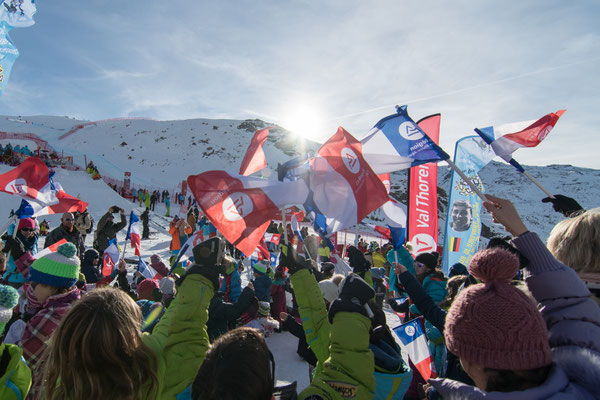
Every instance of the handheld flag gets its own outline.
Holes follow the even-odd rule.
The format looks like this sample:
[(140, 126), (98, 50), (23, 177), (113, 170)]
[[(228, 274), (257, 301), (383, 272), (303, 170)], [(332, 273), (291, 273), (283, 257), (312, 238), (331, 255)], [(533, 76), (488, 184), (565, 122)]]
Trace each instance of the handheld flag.
[(527, 147), (534, 147), (540, 144), (546, 137), (566, 110), (559, 110), (555, 113), (550, 113), (535, 121), (528, 121), (476, 129), (477, 134), (483, 138), (486, 142), (491, 145), (495, 154), (510, 163), (513, 152), (520, 148)]
[(203, 229), (199, 229), (193, 233), (187, 240), (184, 244), (181, 249), (185, 249), (182, 254), (187, 257), (193, 257), (193, 249), (196, 245), (201, 243), (208, 239), (207, 237), (206, 240)]
[(337, 132), (321, 147), (313, 162), (309, 179), (310, 191), (309, 197), (305, 203), (305, 207), (315, 226), (315, 231), (325, 238), (335, 232), (358, 223), (371, 212), (383, 205), (389, 199), (383, 184), (362, 156), (361, 145), (354, 137), (340, 126)]
[(278, 164), (277, 170), (278, 174), (278, 181), (290, 180), (291, 181), (301, 179), (307, 177), (310, 171), (311, 164), (313, 159), (305, 157), (297, 157), (288, 161), (283, 164)]
[(137, 269), (145, 278), (150, 279), (160, 279), (161, 275), (149, 265), (148, 265), (143, 261), (141, 257), (139, 257), (137, 268)]
[(116, 239), (109, 240), (109, 246), (104, 250), (103, 257), (103, 261), (102, 276), (110, 276), (112, 273), (116, 264), (118, 263), (120, 255), (120, 249), (117, 244)]
[(129, 225), (127, 233), (126, 240), (130, 240), (131, 244), (135, 251), (135, 255), (141, 256), (141, 243), (140, 238), (141, 224), (139, 218), (131, 210)]
[(429, 162), (439, 162), (450, 158), (408, 115), (406, 106), (397, 107), (397, 113), (381, 119), (361, 142), (363, 156), (377, 175), (405, 169)]
[(400, 339), (402, 346), (402, 350), (406, 352), (412, 362), (420, 373), (424, 380), (437, 377), (437, 372), (429, 349), (421, 322), (423, 317), (420, 317), (392, 329)]
[(28, 204), (22, 203), (20, 208), (21, 212), (20, 218), (77, 211), (82, 212), (87, 209), (87, 203), (65, 193), (60, 184), (52, 179), (54, 172), (50, 172), (45, 163), (38, 158), (33, 157), (29, 157), (15, 168), (5, 173), (0, 175), (0, 191), (22, 197)]
[(304, 241), (304, 237), (303, 239), (300, 229), (299, 223), (295, 215), (292, 215), (291, 218), (291, 226), (292, 230), (294, 233), (299, 239), (302, 243)]
[(67, 240), (63, 238), (57, 242), (40, 251), (33, 255), (31, 256), (35, 259), (38, 259), (43, 257), (53, 252), (56, 252), (59, 246), (65, 243), (67, 243)]
[(266, 242), (270, 242), (276, 245), (279, 245), (281, 236), (280, 234), (266, 233), (265, 233), (264, 237)]
[(263, 146), (267, 139), (270, 127), (256, 131), (246, 152), (245, 156), (241, 164), (239, 174), (243, 176), (248, 176), (266, 167), (266, 158), (263, 150)]
[(224, 171), (210, 171), (195, 175), (189, 176), (188, 181), (190, 188), (200, 207), (216, 228), (227, 240), (245, 254), (251, 254), (263, 237), (272, 219), (275, 219), (281, 207), (286, 205), (304, 202), (308, 195), (308, 188), (303, 180), (288, 182), (271, 181), (252, 177), (246, 177), (231, 175)]

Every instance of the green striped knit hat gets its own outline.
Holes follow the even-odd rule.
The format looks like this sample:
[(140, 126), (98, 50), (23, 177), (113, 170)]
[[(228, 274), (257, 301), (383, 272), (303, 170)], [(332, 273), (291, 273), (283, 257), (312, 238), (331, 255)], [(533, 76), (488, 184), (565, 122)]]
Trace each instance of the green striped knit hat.
[(19, 299), (19, 295), (16, 289), (10, 286), (4, 285), (0, 285), (0, 334), (3, 332), (6, 324), (11, 318), (13, 313), (13, 309), (18, 303)]
[(67, 288), (72, 286), (77, 282), (80, 271), (80, 261), (76, 254), (77, 252), (75, 245), (69, 242), (58, 247), (57, 251), (49, 254), (33, 262), (31, 266), (28, 280), (54, 287), (63, 288)]

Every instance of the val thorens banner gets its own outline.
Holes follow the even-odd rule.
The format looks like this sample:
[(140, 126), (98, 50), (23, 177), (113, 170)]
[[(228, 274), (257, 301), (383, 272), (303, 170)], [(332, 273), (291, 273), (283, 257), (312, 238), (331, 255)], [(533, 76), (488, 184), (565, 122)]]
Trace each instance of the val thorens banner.
[[(437, 163), (428, 163), (410, 168), (409, 181), (408, 229), (408, 240), (413, 246), (415, 254), (434, 251), (437, 249), (438, 231), (437, 183)], [(417, 124), (436, 144), (439, 143), (439, 135), (441, 116), (440, 114), (434, 114), (420, 120)]]

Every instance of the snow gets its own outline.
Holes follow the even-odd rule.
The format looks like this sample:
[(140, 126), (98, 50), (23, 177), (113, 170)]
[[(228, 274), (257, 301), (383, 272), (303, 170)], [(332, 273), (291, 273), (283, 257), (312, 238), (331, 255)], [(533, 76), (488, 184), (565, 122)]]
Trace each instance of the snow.
[[(132, 172), (132, 182), (136, 188), (142, 185), (156, 189), (168, 189), (173, 192), (179, 183), (190, 175), (213, 169), (224, 169), (231, 172), (237, 172), (253, 132), (238, 128), (243, 121), (229, 120), (210, 120), (160, 121), (137, 119), (122, 119), (101, 121), (83, 128), (63, 139), (58, 139), (75, 126), (89, 122), (70, 119), (66, 117), (39, 116), (35, 117), (0, 117), (0, 132), (34, 133), (46, 141), (57, 151), (74, 156), (75, 164), (84, 165), (84, 155), (95, 163), (101, 173), (121, 180), (125, 171)], [(531, 230), (536, 230), (543, 239), (562, 217), (539, 200), (546, 195), (508, 165), (493, 162), (481, 172), (481, 176), (488, 192), (512, 199)], [(600, 171), (575, 167), (550, 165), (546, 167), (525, 167), (529, 172), (553, 193), (562, 193), (574, 197), (586, 208), (594, 207), (600, 195), (600, 188), (597, 184)], [(88, 173), (57, 168), (54, 180), (61, 183), (66, 192), (89, 203), (89, 210), (97, 223), (110, 206), (116, 205), (124, 209), (127, 215), (133, 210), (138, 216), (143, 210), (139, 205), (122, 198), (101, 180), (92, 180)], [(276, 360), (276, 377), (279, 383), (298, 381), (299, 390), (308, 385), (308, 364), (302, 361), (296, 353), (297, 339), (287, 332), (273, 334), (266, 340)], [(273, 135), (277, 140), (269, 139), (264, 147), (269, 167), (264, 176), (273, 174), (278, 162), (285, 162), (295, 155), (317, 150), (315, 144), (294, 138), (280, 128), (275, 128)], [(141, 242), (142, 254), (145, 260), (155, 253), (167, 260), (169, 256), (168, 218), (164, 216), (166, 211), (163, 203), (158, 203), (150, 218), (151, 237)], [(406, 172), (393, 173), (392, 194), (400, 200), (406, 194)], [(19, 207), (20, 198), (0, 192), (0, 206), (8, 219), (9, 210)], [(443, 190), (448, 191), (449, 175), (447, 167), (440, 166), (438, 184)], [(483, 213), (483, 221), (498, 235), (503, 231), (490, 221), (489, 215)], [(50, 221), (51, 230), (59, 225), (60, 215), (40, 217)], [(439, 225), (443, 233), (446, 205), (442, 194), (440, 202), (442, 220)], [(0, 143), (28, 144), (31, 149), (37, 148), (33, 142), (1, 139)], [(389, 326), (397, 326), (400, 322), (394, 314), (386, 310)], [(117, 235), (120, 245), (124, 243), (126, 228)], [(10, 166), (0, 165), (0, 174), (9, 171)], [(178, 206), (172, 202), (171, 215), (177, 214)], [(92, 235), (88, 235), (86, 246), (91, 247)], [(126, 256), (133, 256), (133, 251), (128, 247)], [(377, 214), (373, 213), (371, 220), (376, 223)], [(348, 233), (348, 241), (352, 241), (353, 233)]]

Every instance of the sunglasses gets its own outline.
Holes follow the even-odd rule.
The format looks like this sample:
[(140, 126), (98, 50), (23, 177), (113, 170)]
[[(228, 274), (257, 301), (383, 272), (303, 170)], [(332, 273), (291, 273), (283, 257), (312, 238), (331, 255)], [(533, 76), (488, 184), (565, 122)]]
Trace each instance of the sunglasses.
[(70, 218), (67, 218), (63, 219), (63, 221), (74, 221), (74, 219)]
[(26, 232), (32, 232), (35, 230), (32, 228), (21, 228), (21, 231)]

